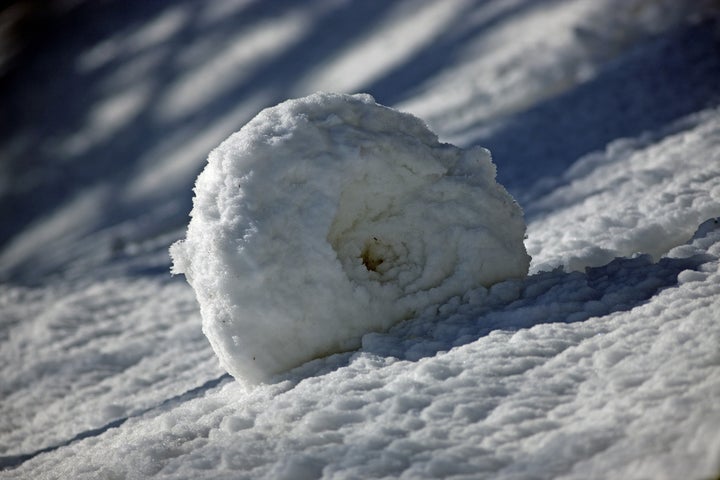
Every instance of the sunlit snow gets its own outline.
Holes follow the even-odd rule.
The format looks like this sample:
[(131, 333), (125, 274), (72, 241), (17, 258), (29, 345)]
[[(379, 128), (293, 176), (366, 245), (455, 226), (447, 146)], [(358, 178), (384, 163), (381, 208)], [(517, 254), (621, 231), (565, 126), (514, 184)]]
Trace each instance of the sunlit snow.
[[(236, 0), (205, 2), (77, 2), (2, 79), (0, 132), (0, 478), (228, 478), (260, 478), (717, 479), (720, 474), (720, 86), (717, 2), (656, 0), (313, 1)], [(527, 225), (526, 249), (532, 257), (529, 276), (444, 292), (406, 313), (407, 319), (360, 337), (355, 349), (318, 358), (253, 385), (227, 375), (205, 334), (196, 294), (182, 276), (170, 276), (169, 246), (186, 237), (195, 181), (212, 150), (266, 108), (320, 90), (371, 94), (377, 102), (421, 118), (440, 139), (468, 152), (489, 148), (499, 181), (521, 205)], [(290, 316), (324, 315), (327, 330), (343, 321), (328, 296), (298, 297), (282, 306)], [(251, 307), (262, 315), (262, 288), (243, 277)], [(279, 267), (280, 287), (300, 277), (281, 258), (267, 258)], [(470, 257), (457, 267), (472, 272), (476, 259)], [(371, 195), (382, 205), (389, 193), (382, 189)], [(364, 184), (356, 182), (355, 195), (367, 194)], [(425, 221), (437, 226), (438, 217), (417, 215)], [(363, 262), (377, 268), (369, 249)], [(254, 192), (277, 187), (257, 183)]]

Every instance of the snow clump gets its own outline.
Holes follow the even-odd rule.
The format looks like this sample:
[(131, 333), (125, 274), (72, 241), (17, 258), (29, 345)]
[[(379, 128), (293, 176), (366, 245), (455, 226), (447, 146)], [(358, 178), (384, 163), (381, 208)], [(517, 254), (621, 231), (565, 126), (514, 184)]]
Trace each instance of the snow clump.
[(419, 118), (377, 104), (370, 95), (317, 94), (265, 109), (211, 153), (207, 165), (196, 181), (194, 204), (186, 238), (172, 245), (173, 273), (184, 273), (195, 291), (203, 318), (203, 329), (225, 369), (235, 377), (258, 382), (317, 357), (357, 348), (363, 334), (384, 330), (426, 308), (477, 287), (527, 275), (530, 260), (523, 243), (526, 228), (520, 207), (495, 179), (495, 167), (486, 148), (464, 149), (441, 143)]

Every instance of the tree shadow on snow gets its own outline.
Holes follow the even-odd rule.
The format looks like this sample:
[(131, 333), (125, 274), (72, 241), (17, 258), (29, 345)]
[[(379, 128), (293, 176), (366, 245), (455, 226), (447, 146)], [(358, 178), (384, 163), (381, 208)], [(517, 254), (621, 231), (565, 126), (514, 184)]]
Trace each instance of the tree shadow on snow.
[(34, 458), (42, 454), (52, 452), (84, 439), (100, 436), (111, 429), (121, 427), (125, 422), (131, 418), (140, 417), (151, 411), (157, 410), (168, 409), (179, 404), (186, 402), (203, 395), (208, 391), (215, 388), (232, 379), (230, 375), (226, 373), (214, 379), (209, 380), (197, 387), (165, 400), (161, 404), (141, 410), (129, 416), (119, 418), (97, 428), (90, 429), (80, 432), (73, 437), (63, 442), (45, 447), (29, 453), (12, 455), (0, 456), (0, 471), (13, 469)]
[(470, 142), (490, 149), (498, 166), (498, 179), (521, 203), (530, 203), (545, 191), (531, 189), (543, 177), (559, 177), (576, 161), (586, 154), (603, 148), (611, 141), (620, 138), (637, 136), (645, 132), (657, 130), (688, 114), (716, 105), (720, 102), (720, 50), (714, 21), (673, 31), (641, 44), (630, 53), (608, 64), (592, 79), (558, 96), (546, 100), (508, 118), (500, 128), (479, 135)]
[[(191, 0), (163, 2), (108, 2), (83, 4), (54, 29), (43, 48), (29, 54), (12, 73), (0, 81), (0, 100), (5, 114), (0, 117), (0, 169), (9, 188), (0, 188), (0, 250), (19, 234), (88, 191), (99, 190), (82, 222), (90, 234), (132, 219), (142, 238), (150, 238), (184, 226), (191, 206), (192, 186), (211, 149), (265, 107), (283, 101), (298, 82), (322, 63), (369, 31), (392, 7), (392, 2), (346, 2), (311, 14), (309, 27), (279, 49), (260, 55), (254, 40), (286, 18), (291, 29), (295, 15), (308, 5), (292, 0), (252, 3), (208, 21), (206, 15), (212, 4)], [(14, 266), (0, 276), (25, 282), (63, 268), (61, 264), (42, 265), (42, 254), (16, 260)], [(168, 174), (142, 195), (127, 194), (142, 173), (167, 166)], [(203, 91), (201, 80), (195, 89), (182, 91), (183, 80), (199, 74), (211, 83), (220, 75), (222, 86)], [(225, 67), (243, 56), (256, 58), (250, 67), (212, 74), (213, 69)], [(191, 106), (163, 117), (162, 111), (187, 101)], [(169, 165), (179, 151), (190, 159)], [(184, 92), (168, 104), (168, 92)], [(149, 221), (139, 222), (138, 218), (153, 213)], [(109, 126), (107, 131), (97, 127), (105, 122)], [(132, 111), (123, 120), (124, 108)], [(142, 100), (134, 107), (134, 95)]]
[[(442, 31), (428, 44), (379, 77), (364, 86), (362, 90), (371, 93), (381, 104), (394, 105), (412, 97), (416, 89), (438, 72), (458, 61), (458, 55), (469, 42), (478, 38), (495, 27), (516, 17), (520, 17), (530, 9), (538, 8), (541, 3), (536, 0), (525, 0), (521, 1), (501, 3), (495, 11), (478, 22), (455, 22), (451, 27)], [(461, 10), (455, 18), (461, 19), (469, 17), (486, 0), (479, 0)]]

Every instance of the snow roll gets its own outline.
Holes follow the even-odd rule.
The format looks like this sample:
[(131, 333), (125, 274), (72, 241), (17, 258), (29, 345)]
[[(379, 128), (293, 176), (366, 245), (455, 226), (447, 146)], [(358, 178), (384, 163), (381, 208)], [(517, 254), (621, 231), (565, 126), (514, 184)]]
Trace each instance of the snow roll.
[(529, 260), (523, 242), (526, 227), (520, 207), (495, 179), (495, 167), (486, 148), (463, 149), (441, 142), (419, 118), (377, 104), (370, 95), (317, 94), (266, 109), (212, 152), (195, 185), (195, 196), (186, 238), (172, 245), (173, 273), (183, 273), (196, 292), (203, 319), (203, 329), (225, 369), (235, 377), (258, 382), (317, 357), (357, 348), (364, 333), (381, 331), (427, 307), (474, 288), (527, 275)]

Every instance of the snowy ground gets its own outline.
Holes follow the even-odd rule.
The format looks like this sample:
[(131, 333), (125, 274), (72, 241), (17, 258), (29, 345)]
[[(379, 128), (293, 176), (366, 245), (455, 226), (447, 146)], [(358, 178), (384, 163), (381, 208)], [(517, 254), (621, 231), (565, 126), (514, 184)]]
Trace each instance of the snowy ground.
[[(720, 232), (715, 218), (720, 217), (720, 66), (716, 2), (531, 0), (350, 2), (338, 0), (186, 2), (88, 2), (63, 21), (2, 85), (0, 127), (0, 452), (0, 478), (542, 478), (715, 479), (720, 473)], [(491, 148), (501, 181), (523, 206), (528, 224), (527, 250), (533, 257), (529, 278), (474, 290), (424, 311), (385, 334), (366, 334), (359, 350), (319, 359), (257, 387), (246, 386), (223, 373), (203, 333), (194, 293), (182, 277), (170, 277), (167, 247), (185, 234), (194, 181), (211, 149), (265, 107), (318, 90), (372, 93), (378, 101), (423, 117), (444, 141)]]

